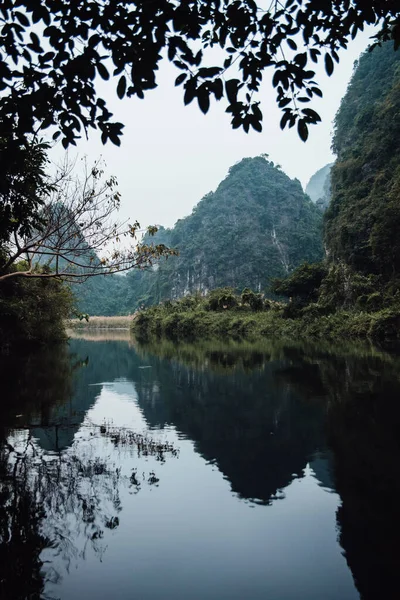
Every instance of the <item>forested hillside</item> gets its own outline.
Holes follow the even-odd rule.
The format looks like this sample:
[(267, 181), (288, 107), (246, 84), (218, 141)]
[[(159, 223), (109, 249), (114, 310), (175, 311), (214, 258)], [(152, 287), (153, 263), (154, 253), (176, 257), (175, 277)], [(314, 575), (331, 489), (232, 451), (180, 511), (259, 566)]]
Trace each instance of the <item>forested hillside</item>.
[[(154, 240), (155, 243), (164, 243), (178, 250), (179, 256), (164, 260), (151, 272), (132, 272), (123, 279), (116, 277), (111, 281), (88, 283), (80, 305), (81, 310), (91, 313), (129, 312), (141, 305), (155, 304), (164, 299), (172, 299), (196, 292), (204, 293), (217, 287), (230, 286), (239, 290), (249, 286), (258, 291), (267, 289), (272, 278), (284, 276), (304, 261), (315, 262), (322, 258), (321, 212), (305, 195), (298, 180), (292, 180), (264, 156), (247, 158), (234, 165), (214, 193), (207, 194), (186, 218), (179, 220), (171, 231), (161, 228)], [(109, 284), (111, 293), (104, 293)]]
[(342, 261), (353, 269), (364, 274), (374, 274), (382, 276), (385, 280), (397, 277), (400, 266), (400, 52), (394, 52), (392, 44), (388, 43), (362, 55), (336, 117), (333, 146), (338, 158), (332, 170), (332, 197), (330, 206), (326, 214), (326, 240), (330, 258), (333, 262)]
[[(244, 159), (232, 167), (216, 191), (205, 196), (189, 216), (177, 222), (171, 230), (160, 229), (160, 241), (178, 249), (180, 255), (161, 262), (152, 272), (132, 272), (123, 279), (119, 277), (91, 284), (97, 290), (88, 294), (79, 307), (92, 314), (132, 313), (138, 306), (156, 304), (161, 300), (178, 298), (191, 293), (207, 291), (228, 285), (239, 291), (245, 287), (266, 292), (272, 279), (285, 277), (303, 262), (314, 263), (323, 257), (321, 229), (324, 208), (324, 242), (329, 257), (324, 268), (326, 275), (312, 293), (304, 293), (304, 271), (299, 271), (302, 306), (306, 297), (317, 301), (323, 312), (342, 307), (370, 311), (390, 308), (400, 292), (400, 126), (400, 55), (388, 42), (361, 56), (336, 118), (333, 146), (338, 158), (333, 166), (328, 165), (315, 174), (307, 187), (308, 196), (303, 193), (299, 182), (288, 178), (282, 171), (264, 156)], [(278, 286), (275, 291), (296, 298), (296, 273), (287, 286)], [(310, 285), (316, 284), (311, 276)]]
[(247, 286), (257, 290), (265, 290), (271, 278), (284, 275), (305, 260), (311, 262), (321, 259), (322, 249), (320, 228), (321, 220), (319, 212), (305, 196), (298, 181), (291, 179), (264, 157), (244, 159), (230, 169), (228, 176), (218, 187), (216, 191), (205, 196), (195, 208), (190, 216), (177, 222), (170, 235), (169, 244), (180, 251), (179, 258), (162, 263), (157, 273), (158, 296), (176, 298), (196, 291), (205, 292), (216, 287), (229, 286), (240, 290)]
[[(159, 265), (155, 264), (154, 269), (141, 270), (137, 269), (132, 271), (125, 275), (114, 275), (100, 276), (88, 279), (84, 282), (73, 286), (73, 291), (76, 301), (77, 308), (79, 312), (91, 315), (98, 315), (109, 316), (132, 313), (139, 306), (144, 305), (157, 278), (157, 269)], [(146, 234), (143, 240), (144, 244), (161, 244), (170, 245), (170, 231), (159, 225), (157, 233), (151, 236)]]
[(336, 117), (333, 147), (338, 157), (331, 170), (331, 201), (325, 214), (324, 241), (328, 259), (323, 265), (295, 271), (289, 278), (275, 286), (275, 292), (291, 297), (292, 301), (288, 306), (291, 317), (297, 316), (303, 331), (312, 330), (318, 334), (324, 332), (347, 332), (351, 337), (359, 336), (391, 342), (400, 340), (400, 85), (400, 53), (395, 51), (389, 42), (361, 56)]
[[(240, 327), (248, 334), (331, 337), (336, 338), (368, 337), (379, 342), (397, 342), (400, 338), (400, 69), (400, 53), (395, 51), (389, 42), (361, 56), (336, 117), (333, 144), (337, 159), (328, 176), (329, 166), (316, 173), (306, 190), (320, 206), (321, 196), (331, 183), (330, 201), (324, 216), (324, 243), (328, 257), (320, 263), (303, 265), (285, 277), (274, 281), (271, 288), (277, 295), (288, 298), (288, 303), (278, 308), (266, 304), (260, 314), (241, 317)], [(193, 304), (178, 315), (149, 313), (153, 320), (158, 316), (162, 327), (171, 325), (169, 319), (179, 320), (192, 332), (195, 325), (202, 335), (216, 325), (228, 332), (238, 330), (238, 317), (232, 308), (229, 316), (222, 319), (217, 315), (212, 323), (208, 313), (199, 316), (199, 309)], [(297, 248), (303, 251), (312, 247), (309, 240), (307, 245), (297, 242)], [(293, 233), (286, 230), (288, 236), (284, 241), (295, 240)], [(182, 307), (173, 305), (168, 309), (175, 312)], [(251, 203), (254, 197), (250, 194), (249, 210), (254, 211)], [(294, 204), (288, 203), (286, 210), (291, 211)], [(244, 304), (238, 299), (237, 303), (242, 311)], [(286, 223), (290, 227), (292, 222), (289, 216)], [(298, 228), (303, 232), (305, 221)], [(322, 217), (322, 211), (312, 204)], [(314, 257), (305, 257), (310, 263)], [(173, 333), (180, 329), (175, 325)]]

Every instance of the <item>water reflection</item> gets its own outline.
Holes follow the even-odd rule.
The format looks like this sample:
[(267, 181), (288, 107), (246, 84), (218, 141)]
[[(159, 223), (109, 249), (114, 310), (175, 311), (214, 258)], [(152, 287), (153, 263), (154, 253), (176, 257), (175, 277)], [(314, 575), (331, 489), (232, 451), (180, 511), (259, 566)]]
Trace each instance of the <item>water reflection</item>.
[[(400, 456), (398, 429), (400, 423), (398, 358), (369, 348), (341, 348), (265, 342), (258, 344), (209, 342), (176, 346), (170, 342), (138, 344), (133, 341), (75, 339), (55, 351), (2, 362), (3, 401), (0, 407), (0, 498), (3, 508), (0, 518), (0, 594), (2, 598), (108, 598), (117, 588), (120, 598), (250, 598), (297, 599), (394, 598), (399, 556), (397, 507), (400, 496), (396, 465)], [(358, 594), (336, 541), (338, 537), (358, 590)]]
[[(268, 481), (282, 488), (284, 480), (272, 478), (276, 473), (264, 469), (269, 466), (268, 459), (279, 462), (280, 477), (290, 479), (290, 464), (297, 475), (307, 461), (323, 487), (338, 490), (343, 502), (337, 511), (340, 540), (362, 599), (397, 598), (397, 574), (399, 559), (400, 520), (397, 515), (400, 496), (400, 480), (398, 474), (398, 464), (400, 457), (400, 411), (399, 358), (366, 346), (334, 348), (325, 345), (295, 344), (287, 346), (278, 342), (256, 350), (237, 343), (217, 351), (206, 343), (202, 345), (174, 347), (170, 342), (159, 344), (145, 343), (141, 350), (200, 369), (204, 363), (218, 373), (237, 368), (242, 373), (253, 363), (258, 373), (252, 377), (254, 388), (240, 390), (241, 403), (234, 418), (235, 423), (246, 423), (246, 407), (256, 407), (255, 396), (264, 397), (262, 386), (265, 381), (269, 396), (267, 404), (254, 413), (256, 422), (268, 425), (263, 429), (278, 430), (277, 445), (264, 440), (261, 448), (252, 455), (250, 447), (257, 447), (256, 439), (249, 440), (243, 472), (250, 471), (246, 479), (241, 477), (240, 460), (236, 457), (245, 446), (248, 437), (241, 435), (238, 447), (233, 443), (228, 453), (235, 458), (233, 470), (228, 467), (220, 447), (204, 454), (218, 457), (220, 467), (230, 478), (233, 488), (246, 497), (255, 487), (248, 482), (257, 473), (263, 473), (263, 487), (257, 486), (255, 494), (266, 500), (272, 489), (264, 485)], [(197, 384), (191, 385), (190, 378), (179, 383), (185, 391), (184, 396), (191, 399), (192, 412), (199, 412), (199, 388)], [(178, 410), (173, 416), (194, 439), (197, 433), (185, 422), (186, 411)], [(213, 414), (213, 418), (224, 427), (229, 425), (229, 418)], [(251, 456), (260, 456), (264, 471), (260, 470)], [(209, 390), (203, 390), (200, 404), (210, 398)], [(203, 450), (209, 440), (199, 439), (199, 450)], [(232, 407), (229, 403), (224, 407), (230, 417)], [(206, 422), (210, 413), (206, 410), (202, 415)], [(178, 397), (176, 393), (172, 402), (176, 405)], [(233, 440), (234, 435), (231, 431), (227, 436)], [(277, 408), (273, 398), (279, 399)]]
[[(155, 428), (173, 424), (186, 436), (194, 441), (196, 450), (207, 460), (215, 463), (231, 484), (232, 490), (244, 498), (266, 504), (270, 503), (295, 477), (300, 477), (310, 457), (323, 448), (323, 431), (324, 405), (317, 401), (303, 402), (296, 390), (282, 382), (277, 375), (286, 364), (286, 359), (275, 360), (258, 352), (245, 356), (227, 352), (223, 355), (214, 352), (208, 356), (209, 363), (217, 366), (216, 370), (204, 370), (192, 365), (160, 360), (144, 353), (144, 357), (152, 366), (152, 371), (137, 382), (138, 400), (148, 423)], [(249, 376), (246, 371), (250, 366), (251, 356), (256, 356), (256, 369)], [(236, 357), (238, 361), (238, 369), (233, 369)], [(229, 375), (222, 373), (225, 368), (229, 371)], [(152, 384), (155, 378), (157, 385), (156, 389)]]
[(123, 487), (136, 494), (144, 485), (155, 486), (159, 480), (152, 468), (138, 473), (137, 464), (141, 458), (152, 459), (153, 463), (163, 463), (168, 456), (176, 457), (178, 452), (169, 442), (108, 423), (96, 424), (86, 420), (86, 416), (96, 399), (96, 390), (83, 383), (91, 380), (94, 372), (85, 375), (84, 371), (90, 365), (88, 356), (64, 345), (26, 357), (19, 357), (18, 362), (8, 359), (3, 361), (0, 375), (5, 395), (0, 408), (0, 500), (2, 507), (0, 515), (0, 597), (8, 600), (12, 598), (51, 598), (47, 587), (61, 583), (63, 572), (68, 573), (73, 564), (86, 559), (89, 549), (101, 559), (106, 547), (106, 531), (116, 529), (119, 524), (119, 514), (122, 508), (120, 494)]

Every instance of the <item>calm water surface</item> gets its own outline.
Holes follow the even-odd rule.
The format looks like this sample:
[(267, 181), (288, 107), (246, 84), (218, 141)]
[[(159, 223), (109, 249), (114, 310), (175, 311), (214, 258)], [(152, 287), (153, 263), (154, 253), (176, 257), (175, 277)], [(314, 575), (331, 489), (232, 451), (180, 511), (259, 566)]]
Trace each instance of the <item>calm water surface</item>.
[(0, 441), (0, 597), (5, 599), (168, 600), (343, 600), (397, 598), (400, 551), (399, 484), (400, 444), (400, 361), (396, 356), (368, 348), (340, 348), (264, 342), (256, 345), (212, 342), (177, 346), (169, 342), (139, 344), (116, 332), (113, 339), (72, 339), (68, 346), (16, 360), (3, 357), (1, 374)]

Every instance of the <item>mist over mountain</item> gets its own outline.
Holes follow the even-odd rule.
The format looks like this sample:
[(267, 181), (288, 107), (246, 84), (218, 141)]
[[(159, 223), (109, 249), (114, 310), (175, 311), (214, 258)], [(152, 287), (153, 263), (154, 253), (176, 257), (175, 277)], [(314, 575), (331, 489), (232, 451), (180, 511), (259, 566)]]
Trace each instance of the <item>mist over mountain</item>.
[(305, 192), (318, 207), (322, 210), (326, 210), (329, 204), (331, 192), (331, 185), (330, 176), (333, 163), (329, 163), (317, 171), (310, 179), (306, 187)]

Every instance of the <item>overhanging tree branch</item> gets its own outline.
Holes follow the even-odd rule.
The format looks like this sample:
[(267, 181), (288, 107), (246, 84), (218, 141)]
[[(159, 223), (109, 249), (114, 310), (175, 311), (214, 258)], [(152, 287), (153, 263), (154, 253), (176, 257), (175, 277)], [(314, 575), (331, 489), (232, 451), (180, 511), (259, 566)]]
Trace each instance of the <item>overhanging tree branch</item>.
[[(43, 225), (27, 232), (16, 229), (13, 234), (13, 242), (9, 241), (3, 248), (7, 256), (0, 270), (0, 282), (7, 279), (20, 277), (31, 278), (55, 278), (71, 282), (79, 282), (98, 275), (107, 275), (124, 272), (135, 268), (142, 269), (150, 268), (159, 258), (177, 254), (162, 244), (147, 243), (139, 239), (143, 233), (138, 222), (131, 223), (115, 220), (120, 202), (120, 196), (117, 190), (117, 180), (113, 177), (105, 179), (102, 162), (98, 160), (90, 169), (85, 159), (82, 174), (76, 174), (77, 166), (67, 162), (55, 176), (56, 183), (50, 183), (51, 193), (44, 201), (39, 220)], [(148, 236), (156, 233), (157, 228), (151, 227), (147, 230)], [(22, 256), (26, 256), (26, 263), (19, 262)]]
[[(339, 52), (368, 25), (377, 27), (377, 41), (393, 39), (395, 48), (400, 44), (400, 10), (398, 0), (337, 0), (333, 2), (317, 0), (289, 0), (266, 3), (252, 0), (83, 0), (76, 2), (16, 0), (2, 0), (0, 12), (0, 120), (4, 133), (15, 128), (23, 138), (50, 127), (66, 148), (91, 128), (100, 130), (102, 141), (120, 145), (124, 125), (114, 120), (103, 98), (99, 97), (95, 82), (97, 77), (112, 81), (119, 98), (136, 96), (140, 98), (157, 86), (157, 73), (164, 56), (179, 70), (175, 85), (183, 85), (185, 105), (196, 99), (203, 113), (208, 112), (211, 99), (227, 98), (232, 127), (262, 129), (262, 111), (257, 97), (265, 71), (272, 71), (272, 86), (276, 89), (278, 106), (283, 112), (281, 127), (298, 125), (299, 137), (306, 140), (307, 126), (318, 122), (319, 116), (307, 104), (322, 93), (315, 76), (314, 65), (322, 61), (329, 76), (339, 60)], [(292, 99), (305, 104), (305, 108), (296, 109)], [(281, 56), (283, 46), (287, 55)]]

